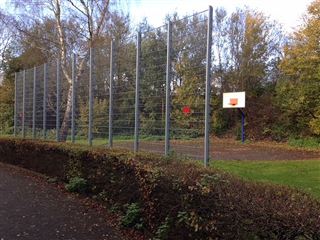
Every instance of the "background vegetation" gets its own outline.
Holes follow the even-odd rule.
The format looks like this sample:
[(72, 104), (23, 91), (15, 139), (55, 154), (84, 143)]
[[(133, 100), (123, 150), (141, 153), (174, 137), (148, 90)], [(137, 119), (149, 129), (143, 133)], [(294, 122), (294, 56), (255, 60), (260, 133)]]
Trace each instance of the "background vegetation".
[[(320, 76), (319, 72), (320, 66), (320, 0), (315, 0), (309, 7), (301, 27), (290, 35), (286, 35), (278, 24), (267, 17), (263, 13), (248, 9), (239, 9), (229, 14), (223, 9), (216, 9), (214, 16), (213, 66), (212, 113), (212, 134), (219, 135), (235, 134), (239, 132), (239, 114), (235, 111), (226, 111), (221, 108), (222, 93), (229, 91), (247, 91), (247, 106), (245, 110), (247, 135), (252, 139), (292, 140), (307, 137), (318, 139), (320, 135)], [(18, 1), (10, 1), (10, 7), (15, 8), (15, 16), (0, 9), (1, 34), (4, 39), (1, 44), (1, 70), (4, 74), (4, 80), (0, 87), (0, 132), (5, 133), (12, 132), (13, 118), (14, 72), (60, 58), (65, 69), (73, 51), (87, 57), (89, 47), (102, 47), (114, 39), (121, 52), (117, 60), (117, 72), (124, 74), (118, 76), (116, 84), (123, 94), (116, 105), (126, 109), (133, 105), (135, 47), (129, 39), (135, 34), (129, 16), (125, 16), (111, 1), (84, 1), (78, 5), (73, 1), (47, 0), (45, 1), (25, 4)], [(161, 135), (158, 124), (163, 121), (163, 114), (159, 114), (159, 101), (163, 106), (165, 92), (161, 81), (151, 84), (149, 80), (161, 78), (162, 64), (166, 57), (164, 28), (146, 33), (142, 46), (142, 52), (157, 51), (157, 57), (147, 54), (142, 69), (150, 69), (152, 65), (157, 67), (145, 72), (141, 92), (142, 96), (158, 96), (142, 103), (141, 110), (141, 126), (145, 135)], [(204, 90), (204, 86), (201, 82), (202, 71), (188, 71), (193, 64), (203, 65), (203, 46), (190, 49), (190, 54), (183, 54), (182, 48), (177, 47), (174, 53), (174, 105), (189, 104), (196, 113), (202, 106), (199, 99)], [(201, 24), (202, 19), (195, 17), (179, 21), (179, 30), (187, 36), (182, 42), (177, 42), (177, 46), (192, 46), (205, 32), (205, 23)], [(189, 128), (195, 119), (184, 119), (180, 110), (173, 108), (172, 116), (176, 119), (174, 128)], [(128, 119), (115, 118), (116, 131), (121, 135), (121, 127), (133, 125), (134, 113), (128, 112)], [(108, 100), (97, 94), (94, 103), (98, 113), (108, 107)], [(79, 125), (86, 125), (86, 109), (80, 98)], [(105, 125), (105, 118), (97, 117), (93, 126), (97, 133), (101, 132), (101, 126)], [(189, 136), (196, 137), (201, 131), (202, 126), (193, 126), (198, 131), (190, 131)], [(142, 31), (149, 31), (152, 27), (145, 21), (141, 26)], [(64, 106), (65, 113), (64, 118), (68, 117), (68, 107)], [(174, 20), (179, 17), (175, 14), (167, 18)], [(86, 135), (86, 131), (79, 130), (79, 135)], [(109, 54), (100, 55), (101, 60)], [(63, 70), (68, 81), (67, 71)], [(81, 98), (87, 95), (79, 94)]]

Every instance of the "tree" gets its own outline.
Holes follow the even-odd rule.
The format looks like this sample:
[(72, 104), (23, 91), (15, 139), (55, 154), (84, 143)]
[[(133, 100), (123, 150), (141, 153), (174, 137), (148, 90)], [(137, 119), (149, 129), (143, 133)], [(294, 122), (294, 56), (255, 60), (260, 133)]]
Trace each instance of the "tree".
[(308, 135), (313, 134), (320, 135), (320, 99), (319, 95), (320, 87), (320, 54), (320, 48), (319, 44), (320, 40), (320, 1), (316, 0), (309, 6), (304, 25), (292, 35), (290, 42), (284, 47), (284, 56), (280, 66), (283, 74), (281, 80), (277, 86), (277, 101), (283, 112), (284, 119), (282, 123), (289, 131), (297, 135), (299, 134)]
[[(88, 50), (93, 47), (99, 42), (105, 31), (110, 15), (109, 9), (110, 1), (81, 0), (79, 1), (69, 0), (65, 1), (57, 0), (47, 0), (40, 2), (31, 2), (27, 4), (16, 1), (14, 3), (16, 8), (20, 10), (20, 14), (15, 18), (11, 17), (9, 21), (23, 36), (35, 36), (37, 41), (42, 40), (52, 44), (46, 50), (56, 51), (58, 53), (55, 57), (60, 59), (63, 74), (68, 83), (67, 101), (60, 133), (61, 140), (66, 140), (70, 121), (72, 106), (72, 81), (69, 69), (71, 56), (73, 52), (77, 52), (80, 57), (76, 79), (80, 79), (88, 59)], [(51, 29), (46, 28), (41, 30), (39, 35), (35, 35), (32, 31), (28, 31), (30, 27), (45, 23), (50, 22), (56, 30), (50, 35)], [(36, 43), (35, 47), (40, 47)]]
[(165, 114), (165, 80), (166, 58), (166, 35), (162, 28), (151, 30), (145, 25), (144, 38), (142, 42), (141, 77), (141, 118), (141, 125), (142, 133), (148, 135), (155, 135), (162, 136), (163, 134)]
[(12, 56), (12, 54), (8, 48), (3, 55), (3, 66), (4, 76), (3, 81), (0, 85), (0, 132), (3, 134), (8, 134), (13, 132), (14, 97), (15, 88), (14, 83), (14, 73), (22, 69), (21, 60), (20, 58), (16, 58)]
[[(272, 95), (270, 87), (274, 85), (277, 79), (277, 64), (281, 56), (280, 48), (283, 40), (283, 35), (280, 28), (276, 23), (271, 21), (260, 12), (247, 9), (241, 10), (240, 8), (228, 16), (224, 10), (222, 9), (216, 11), (214, 30), (215, 30), (214, 49), (217, 57), (214, 62), (214, 71), (213, 76), (215, 87), (215, 91), (219, 100), (213, 101), (215, 109), (221, 109), (215, 111), (212, 117), (214, 125), (213, 128), (220, 132), (224, 128), (236, 126), (239, 114), (233, 111), (226, 112), (221, 110), (222, 92), (235, 91), (246, 91), (247, 106), (245, 110), (249, 124), (247, 133), (254, 137), (263, 132), (264, 128), (268, 128), (272, 121), (273, 116), (268, 113), (271, 99)], [(262, 118), (260, 116), (268, 116)]]
[[(173, 49), (174, 54), (173, 64), (172, 111), (172, 129), (175, 136), (184, 135), (192, 137), (203, 135), (204, 131), (203, 117), (204, 113), (205, 88), (206, 56), (206, 33), (207, 27), (204, 15), (195, 15), (195, 16), (174, 22), (173, 33), (174, 38)], [(190, 113), (184, 113), (183, 108), (190, 108)]]

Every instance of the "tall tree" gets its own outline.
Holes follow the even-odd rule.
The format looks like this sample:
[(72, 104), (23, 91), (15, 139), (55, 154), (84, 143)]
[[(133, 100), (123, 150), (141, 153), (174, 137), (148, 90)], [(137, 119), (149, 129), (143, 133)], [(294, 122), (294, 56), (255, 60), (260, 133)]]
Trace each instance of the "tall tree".
[[(283, 40), (283, 35), (280, 28), (277, 23), (273, 22), (260, 12), (255, 11), (248, 9), (239, 9), (228, 16), (225, 11), (220, 9), (216, 11), (215, 24), (215, 32), (216, 30), (214, 45), (216, 59), (214, 63), (214, 82), (219, 100), (213, 102), (217, 108), (221, 106), (222, 96), (221, 92), (232, 91), (246, 91), (247, 106), (245, 110), (249, 124), (248, 129), (248, 133), (252, 135), (257, 135), (263, 131), (272, 116), (268, 112), (267, 106), (273, 106), (266, 102), (270, 102), (272, 97), (270, 94), (269, 88), (276, 80), (278, 70), (276, 64), (279, 60), (281, 53), (279, 50)], [(239, 114), (230, 110), (227, 115), (223, 110), (216, 110), (213, 115), (214, 128), (220, 131), (221, 127), (232, 127), (236, 125)], [(270, 116), (263, 118), (259, 120), (263, 115)]]
[(110, 0), (82, 0), (78, 1), (72, 0), (63, 1), (59, 0), (45, 0), (40, 2), (30, 2), (26, 4), (19, 1), (14, 1), (15, 6), (19, 11), (18, 17), (10, 19), (10, 23), (23, 35), (35, 36), (27, 29), (30, 27), (40, 23), (49, 18), (54, 22), (53, 27), (56, 30), (49, 36), (53, 29), (42, 31), (39, 37), (44, 40), (53, 44), (58, 53), (56, 57), (60, 59), (62, 71), (65, 78), (68, 82), (68, 86), (67, 102), (62, 125), (60, 131), (61, 140), (66, 140), (70, 121), (72, 106), (72, 80), (68, 66), (72, 51), (77, 52), (81, 58), (78, 64), (77, 79), (81, 77), (87, 61), (89, 49), (95, 46), (105, 31), (107, 25), (110, 18)]
[(277, 87), (277, 98), (279, 106), (282, 108), (284, 117), (284, 124), (292, 132), (296, 134), (313, 134), (320, 135), (320, 99), (319, 95), (320, 87), (320, 27), (320, 1), (316, 0), (308, 7), (308, 11), (305, 17), (304, 25), (293, 34), (290, 42), (284, 47), (284, 57), (281, 63), (281, 69), (283, 72), (283, 79), (279, 83)]

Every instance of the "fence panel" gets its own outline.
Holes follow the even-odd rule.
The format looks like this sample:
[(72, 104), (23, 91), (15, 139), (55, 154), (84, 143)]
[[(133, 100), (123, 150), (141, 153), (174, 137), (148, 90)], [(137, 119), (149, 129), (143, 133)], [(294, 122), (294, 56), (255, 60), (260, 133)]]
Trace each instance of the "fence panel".
[(110, 75), (110, 44), (101, 47), (94, 50), (94, 72), (93, 95), (93, 126), (92, 130), (93, 138), (93, 145), (105, 145), (108, 143), (109, 129), (109, 97)]
[[(136, 34), (92, 49), (87, 54), (69, 59), (65, 62), (54, 61), (16, 74), (16, 108), (15, 127), (17, 136), (31, 137), (91, 144), (96, 145), (108, 145), (138, 151), (150, 151), (168, 155), (172, 153), (199, 159), (204, 159), (206, 78), (208, 74), (207, 54), (208, 10), (194, 15), (180, 19), (173, 19), (172, 23), (156, 28), (147, 27), (141, 30), (138, 40)], [(209, 64), (209, 74), (211, 69)]]
[(170, 132), (171, 140), (171, 149), (174, 153), (200, 159), (203, 159), (204, 145), (204, 139), (205, 97), (206, 63), (206, 43), (207, 39), (206, 35), (207, 25), (207, 12), (203, 12), (180, 20), (174, 21), (173, 26), (172, 42), (173, 50), (173, 72), (171, 97), (172, 99), (171, 124)]
[(16, 94), (15, 98), (17, 102), (16, 107), (16, 125), (15, 127), (16, 131), (16, 136), (20, 137), (22, 136), (22, 132), (23, 110), (23, 71), (16, 73)]
[(33, 113), (32, 115), (33, 110), (32, 105), (33, 107), (33, 69), (29, 69), (25, 71), (25, 75), (24, 79), (25, 83), (24, 90), (25, 88), (24, 99), (24, 131), (25, 137), (29, 138), (31, 137), (32, 129), (32, 119)]
[(166, 62), (167, 46), (166, 42), (167, 26), (163, 26), (155, 29), (150, 29), (142, 32), (141, 45), (141, 70), (140, 93), (140, 126), (139, 130), (140, 140), (140, 150), (157, 152), (163, 154), (165, 147), (164, 139), (165, 135), (165, 98), (166, 76)]
[(56, 110), (57, 96), (56, 92), (57, 84), (56, 86), (57, 74), (57, 65), (56, 61), (54, 61), (47, 64), (47, 76), (46, 107), (46, 133), (47, 139), (51, 140), (55, 140), (56, 138)]
[(136, 73), (135, 66), (136, 60), (135, 56), (136, 52), (136, 47), (135, 36), (131, 37), (128, 37), (119, 42), (115, 47), (115, 75), (113, 85), (113, 137), (114, 141), (113, 146), (125, 148), (133, 150), (134, 135), (135, 111), (135, 79)]

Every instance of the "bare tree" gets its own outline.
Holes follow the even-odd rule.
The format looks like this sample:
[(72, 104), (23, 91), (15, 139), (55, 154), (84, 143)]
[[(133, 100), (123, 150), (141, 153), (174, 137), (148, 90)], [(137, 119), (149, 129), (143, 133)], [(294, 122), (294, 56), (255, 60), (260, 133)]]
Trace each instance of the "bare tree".
[[(76, 79), (80, 78), (88, 56), (89, 49), (93, 47), (102, 35), (105, 29), (107, 23), (110, 18), (110, 0), (50, 0), (24, 2), (17, 0), (12, 2), (18, 11), (16, 18), (11, 17), (10, 24), (23, 35), (28, 35), (33, 34), (29, 28), (50, 19), (54, 20), (54, 34), (47, 38), (41, 34), (35, 36), (54, 45), (58, 56), (53, 56), (60, 59), (62, 72), (68, 83), (67, 101), (62, 124), (60, 130), (60, 141), (66, 141), (71, 116), (72, 106), (72, 79), (68, 69), (68, 63), (73, 51), (76, 51), (81, 57), (77, 67)], [(73, 35), (73, 42), (69, 40), (70, 35)]]

